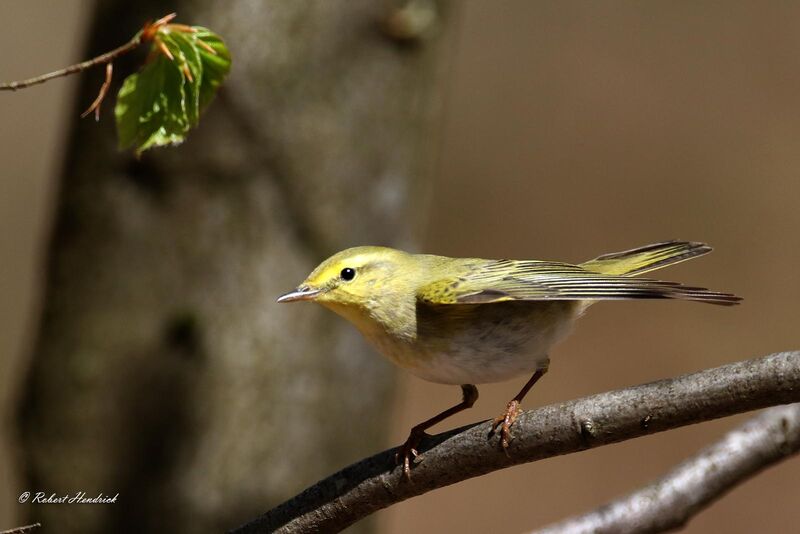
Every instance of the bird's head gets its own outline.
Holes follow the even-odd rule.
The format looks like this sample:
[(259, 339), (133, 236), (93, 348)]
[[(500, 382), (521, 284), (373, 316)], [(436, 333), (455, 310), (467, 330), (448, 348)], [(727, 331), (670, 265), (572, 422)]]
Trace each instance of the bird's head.
[(323, 261), (296, 289), (285, 294), (278, 298), (276, 302), (315, 301), (357, 323), (355, 316), (374, 312), (379, 308), (388, 308), (408, 295), (413, 296), (413, 290), (408, 283), (407, 274), (413, 271), (414, 256), (398, 250), (383, 247), (363, 246), (344, 250)]

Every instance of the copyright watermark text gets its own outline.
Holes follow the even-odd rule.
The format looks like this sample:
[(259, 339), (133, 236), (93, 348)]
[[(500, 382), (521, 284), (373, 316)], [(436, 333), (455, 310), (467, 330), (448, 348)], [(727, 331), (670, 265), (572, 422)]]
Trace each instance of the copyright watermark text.
[(102, 493), (95, 495), (90, 495), (83, 491), (79, 491), (73, 494), (65, 494), (59, 495), (55, 493), (48, 494), (45, 492), (33, 492), (25, 491), (19, 495), (18, 502), (22, 504), (26, 503), (37, 504), (112, 504), (116, 503), (120, 493), (113, 495), (106, 495)]

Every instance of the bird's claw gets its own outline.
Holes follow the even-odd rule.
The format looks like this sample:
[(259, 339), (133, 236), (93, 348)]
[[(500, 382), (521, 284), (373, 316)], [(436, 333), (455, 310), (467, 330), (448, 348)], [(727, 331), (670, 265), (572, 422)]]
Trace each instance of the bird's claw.
[(520, 411), (520, 403), (516, 400), (511, 400), (508, 404), (505, 412), (493, 420), (490, 436), (496, 433), (499, 426), (500, 429), (500, 444), (502, 447), (504, 452), (508, 455), (508, 448), (512, 439), (511, 432), (511, 428), (518, 416)]
[(406, 480), (410, 481), (411, 464), (416, 460), (419, 455), (417, 448), (422, 439), (425, 435), (425, 433), (420, 431), (418, 432), (413, 430), (404, 444), (400, 446), (395, 454), (395, 461), (396, 465), (402, 464), (403, 470), (403, 474)]

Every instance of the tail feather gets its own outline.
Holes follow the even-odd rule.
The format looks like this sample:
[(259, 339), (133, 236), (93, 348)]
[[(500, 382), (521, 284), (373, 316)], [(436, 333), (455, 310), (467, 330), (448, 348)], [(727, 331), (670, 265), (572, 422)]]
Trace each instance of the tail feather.
[(644, 246), (624, 251), (602, 255), (581, 265), (585, 269), (601, 273), (628, 276), (635, 276), (678, 263), (709, 253), (713, 250), (708, 244), (697, 242), (686, 242), (674, 240)]
[[(598, 273), (628, 277), (638, 275), (688, 260), (708, 253), (713, 249), (706, 244), (697, 242), (667, 241), (620, 252), (603, 255), (580, 265), (585, 269)], [(741, 297), (728, 293), (712, 291), (704, 288), (676, 285), (655, 298), (675, 298), (683, 300), (690, 300), (722, 305), (734, 305), (742, 301)]]

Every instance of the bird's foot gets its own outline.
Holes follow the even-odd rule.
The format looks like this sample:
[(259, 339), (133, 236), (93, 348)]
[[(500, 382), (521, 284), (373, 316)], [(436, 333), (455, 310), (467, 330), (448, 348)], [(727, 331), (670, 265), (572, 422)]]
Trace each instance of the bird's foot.
[(500, 443), (506, 455), (511, 439), (511, 428), (520, 413), (520, 402), (516, 400), (512, 400), (508, 404), (505, 412), (493, 420), (490, 436), (495, 434), (500, 427)]
[(411, 465), (419, 455), (417, 448), (423, 438), (427, 435), (424, 431), (414, 428), (410, 433), (408, 438), (403, 445), (400, 446), (395, 454), (395, 461), (396, 465), (402, 465), (403, 469), (403, 473), (406, 480), (410, 481)]

